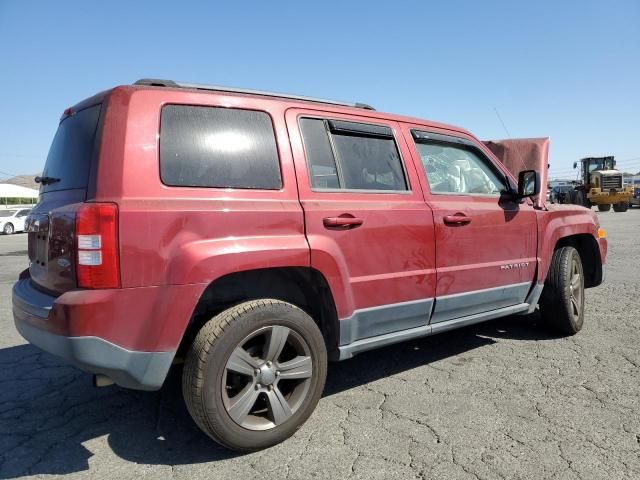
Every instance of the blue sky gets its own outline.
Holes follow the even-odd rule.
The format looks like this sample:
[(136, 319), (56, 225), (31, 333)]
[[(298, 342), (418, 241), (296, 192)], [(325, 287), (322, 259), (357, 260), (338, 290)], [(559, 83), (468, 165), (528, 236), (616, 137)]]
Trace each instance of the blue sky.
[(483, 139), (507, 137), (494, 109), (498, 110), (512, 137), (551, 136), (551, 177), (572, 173), (571, 163), (585, 155), (615, 154), (623, 170), (640, 171), (640, 1), (486, 1), (304, 2), (265, 1), (205, 2), (113, 1), (105, 2), (0, 0), (0, 99), (0, 180), (10, 174), (39, 172), (63, 109), (98, 91), (146, 77), (153, 77), (254, 88), (365, 102), (382, 110), (452, 123), (467, 128)]

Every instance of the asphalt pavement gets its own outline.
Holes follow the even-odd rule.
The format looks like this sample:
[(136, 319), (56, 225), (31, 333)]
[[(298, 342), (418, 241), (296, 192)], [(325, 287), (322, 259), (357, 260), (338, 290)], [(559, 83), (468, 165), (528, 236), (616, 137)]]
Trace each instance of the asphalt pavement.
[(160, 392), (134, 392), (117, 387), (93, 388), (90, 376), (27, 344), (15, 330), (11, 314), (11, 287), (19, 272), (27, 266), (25, 234), (0, 238), (0, 478), (59, 476), (67, 478), (168, 478), (249, 479), (253, 478), (472, 479), (640, 479), (640, 473), (640, 209), (627, 212), (598, 214), (611, 242), (606, 284), (587, 291), (585, 328), (570, 339), (552, 336), (539, 323), (537, 315), (511, 317), (362, 354), (348, 361), (331, 365), (324, 395), (311, 419), (288, 441), (262, 452), (240, 455), (222, 449), (202, 434), (188, 416), (181, 396), (178, 371), (174, 371)]

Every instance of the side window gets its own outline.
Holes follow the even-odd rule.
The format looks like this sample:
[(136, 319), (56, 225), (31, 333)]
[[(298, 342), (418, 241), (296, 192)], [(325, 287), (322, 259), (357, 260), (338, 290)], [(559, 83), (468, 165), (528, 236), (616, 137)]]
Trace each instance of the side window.
[(504, 180), (471, 148), (466, 148), (460, 145), (423, 140), (414, 134), (416, 145), (432, 193), (476, 194), (491, 195), (499, 195), (501, 191), (505, 189)]
[(300, 122), (310, 173), (312, 189), (332, 189), (386, 191), (407, 191), (408, 187), (397, 146), (394, 139), (392, 129), (388, 127), (351, 122), (310, 118), (302, 118)]
[(169, 186), (209, 187), (255, 189), (280, 189), (282, 185), (279, 160), (272, 122), (268, 114), (264, 112), (227, 108), (179, 105), (169, 105), (162, 108), (160, 139), (160, 170), (162, 182)]
[(29, 215), (30, 210), (22, 210), (18, 212), (17, 217), (25, 217)]

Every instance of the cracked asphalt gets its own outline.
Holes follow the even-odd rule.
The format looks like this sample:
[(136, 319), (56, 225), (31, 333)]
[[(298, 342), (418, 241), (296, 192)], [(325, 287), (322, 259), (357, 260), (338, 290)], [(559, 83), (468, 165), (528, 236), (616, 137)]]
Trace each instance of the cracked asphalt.
[(572, 338), (553, 337), (539, 325), (538, 316), (512, 317), (359, 355), (351, 361), (331, 365), (326, 390), (314, 414), (293, 438), (271, 449), (247, 455), (236, 455), (213, 444), (190, 420), (180, 394), (179, 372), (173, 372), (162, 391), (149, 393), (129, 391), (116, 387), (93, 389), (90, 376), (24, 343), (12, 324), (10, 296), (11, 285), (26, 262), (26, 235), (0, 238), (0, 478), (63, 476), (71, 478), (292, 478), (544, 479), (640, 479), (640, 260), (640, 209), (599, 214), (610, 241), (607, 283), (587, 291), (585, 328)]

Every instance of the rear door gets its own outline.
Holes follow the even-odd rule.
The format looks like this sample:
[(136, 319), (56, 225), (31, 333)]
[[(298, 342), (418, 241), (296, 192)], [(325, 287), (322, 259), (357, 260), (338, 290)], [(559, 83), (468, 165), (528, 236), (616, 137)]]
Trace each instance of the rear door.
[(340, 344), (345, 344), (361, 339), (428, 324), (435, 292), (435, 249), (432, 213), (426, 204), (407, 146), (398, 135), (399, 125), (395, 122), (314, 110), (287, 110), (287, 124), (293, 149), (301, 203), (305, 214), (306, 233), (311, 249), (311, 265), (325, 274), (334, 294), (341, 323)]
[(506, 172), (488, 156), (480, 145), (465, 136), (443, 135), (418, 127), (405, 129), (405, 135), (411, 143), (424, 177), (428, 204), (433, 208), (437, 251), (436, 262), (437, 275), (436, 300), (431, 324), (522, 304), (531, 288), (536, 271), (537, 260), (536, 256), (537, 242), (536, 214), (530, 201), (507, 201), (500, 193), (508, 188)]

